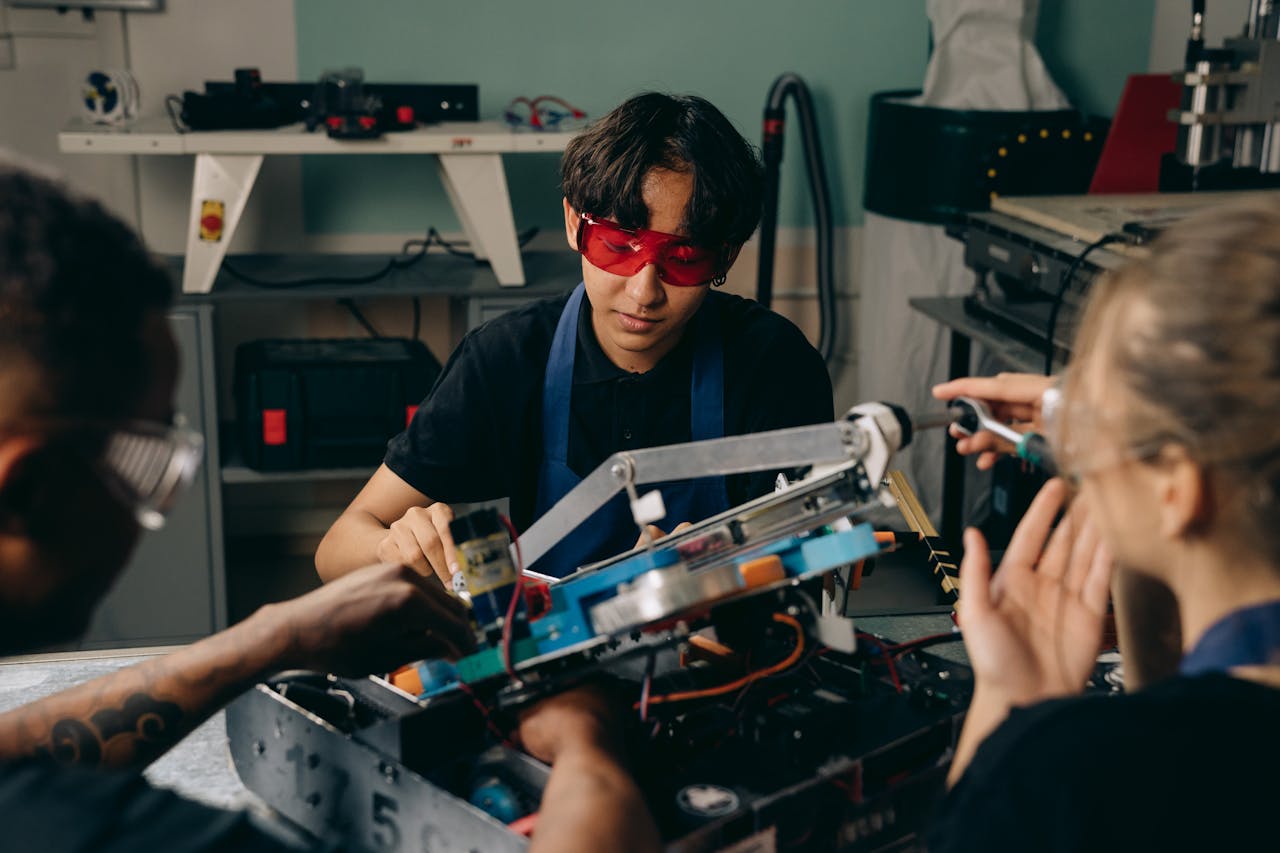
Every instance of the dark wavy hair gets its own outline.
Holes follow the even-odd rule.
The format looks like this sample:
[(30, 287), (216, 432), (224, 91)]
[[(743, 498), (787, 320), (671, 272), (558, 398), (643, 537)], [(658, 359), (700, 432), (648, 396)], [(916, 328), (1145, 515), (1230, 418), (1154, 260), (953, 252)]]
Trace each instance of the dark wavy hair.
[(78, 198), (51, 180), (0, 163), (0, 378), (7, 387), (25, 390), (25, 399), (4, 399), (2, 416), (120, 418), (131, 414), (150, 379), (142, 331), (147, 313), (170, 306), (174, 293), (169, 275), (155, 263), (130, 228), (94, 201)]
[(631, 98), (600, 119), (568, 143), (561, 166), (563, 194), (575, 210), (611, 219), (628, 228), (646, 228), (649, 213), (641, 195), (644, 178), (653, 167), (693, 173), (693, 193), (685, 213), (684, 228), (695, 243), (708, 246), (744, 244), (754, 231), (761, 215), (762, 167), (756, 151), (716, 107), (701, 97), (650, 92)]

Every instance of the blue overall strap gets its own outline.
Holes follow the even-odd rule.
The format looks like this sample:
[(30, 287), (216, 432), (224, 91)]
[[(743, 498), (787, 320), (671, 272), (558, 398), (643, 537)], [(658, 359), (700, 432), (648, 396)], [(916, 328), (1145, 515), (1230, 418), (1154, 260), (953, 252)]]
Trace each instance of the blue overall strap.
[[(541, 419), (542, 431), (543, 457), (567, 464), (570, 415), (577, 336), (578, 320), (586, 286), (580, 282), (572, 293), (563, 311), (554, 335), (545, 373)], [(553, 495), (544, 506), (542, 499), (543, 484), (539, 483), (539, 496), (536, 509), (538, 516), (547, 511), (562, 495)]]
[(1180, 665), (1180, 673), (1191, 676), (1214, 672), (1224, 672), (1238, 666), (1280, 664), (1280, 600), (1245, 608), (1232, 612), (1209, 627), (1194, 646), (1183, 658)]
[[(724, 418), (724, 344), (721, 315), (708, 294), (694, 320), (695, 347), (691, 386), (691, 440), (698, 441), (725, 437)], [(680, 520), (699, 521), (727, 510), (730, 505), (728, 498), (725, 477), (719, 477), (696, 479), (687, 505), (677, 507), (670, 504), (668, 518), (679, 512)]]
[(720, 312), (705, 301), (695, 316), (693, 326), (695, 342), (691, 388), (691, 440), (698, 441), (724, 437), (724, 362)]

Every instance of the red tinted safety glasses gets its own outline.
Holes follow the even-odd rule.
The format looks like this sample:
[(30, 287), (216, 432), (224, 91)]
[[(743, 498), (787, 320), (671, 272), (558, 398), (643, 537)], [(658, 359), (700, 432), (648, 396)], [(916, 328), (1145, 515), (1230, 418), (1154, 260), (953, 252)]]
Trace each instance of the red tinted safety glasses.
[(588, 214), (581, 214), (577, 240), (578, 250), (591, 264), (608, 273), (623, 276), (633, 276), (650, 263), (655, 265), (660, 279), (668, 285), (684, 287), (721, 283), (737, 252), (726, 246), (716, 249), (690, 244), (687, 238), (667, 233), (642, 229), (626, 229), (614, 222), (595, 218)]

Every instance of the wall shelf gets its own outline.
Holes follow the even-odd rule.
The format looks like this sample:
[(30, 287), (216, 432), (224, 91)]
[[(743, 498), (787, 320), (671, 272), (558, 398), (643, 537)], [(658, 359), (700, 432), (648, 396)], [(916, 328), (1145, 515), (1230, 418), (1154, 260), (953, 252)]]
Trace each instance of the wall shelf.
[(503, 287), (523, 287), (531, 279), (524, 267), (510, 203), (502, 156), (561, 152), (573, 137), (573, 132), (542, 132), (513, 128), (497, 122), (458, 122), (429, 125), (368, 140), (335, 140), (323, 132), (309, 132), (300, 124), (265, 130), (177, 131), (165, 117), (144, 117), (120, 127), (91, 124), (82, 120), (74, 121), (57, 135), (60, 152), (99, 155), (195, 156), (195, 171), (190, 198), (182, 289), (184, 293), (207, 293), (212, 290), (265, 156), (290, 155), (430, 155), (436, 159), (441, 180), (470, 242)]
[[(517, 290), (501, 286), (487, 264), (443, 253), (432, 253), (407, 268), (395, 269), (376, 281), (362, 284), (328, 283), (284, 288), (254, 286), (237, 279), (222, 269), (209, 293), (183, 293), (177, 298), (180, 304), (219, 304), (260, 301), (299, 301), (342, 298), (407, 297), (421, 296), (535, 298), (567, 292), (581, 280), (581, 257), (567, 249), (563, 251), (525, 251), (523, 262), (531, 283)], [(254, 278), (272, 282), (324, 277), (348, 279), (369, 275), (383, 268), (391, 254), (295, 254), (245, 254), (230, 258), (236, 269)], [(183, 262), (180, 256), (167, 256), (166, 264), (181, 278)]]

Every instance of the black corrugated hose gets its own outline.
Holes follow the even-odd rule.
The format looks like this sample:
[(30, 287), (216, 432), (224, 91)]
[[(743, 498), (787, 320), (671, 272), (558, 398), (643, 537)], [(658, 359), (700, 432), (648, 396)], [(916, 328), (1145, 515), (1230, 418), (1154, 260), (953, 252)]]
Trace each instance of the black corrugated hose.
[(786, 73), (776, 78), (769, 91), (765, 107), (762, 153), (764, 168), (764, 188), (761, 224), (757, 300), (766, 307), (771, 306), (777, 222), (779, 176), (785, 127), (785, 101), (789, 96), (796, 104), (817, 233), (817, 259), (820, 324), (818, 350), (829, 365), (833, 357), (837, 330), (836, 296), (833, 263), (833, 231), (828, 184), (810, 91), (802, 79), (794, 73)]

